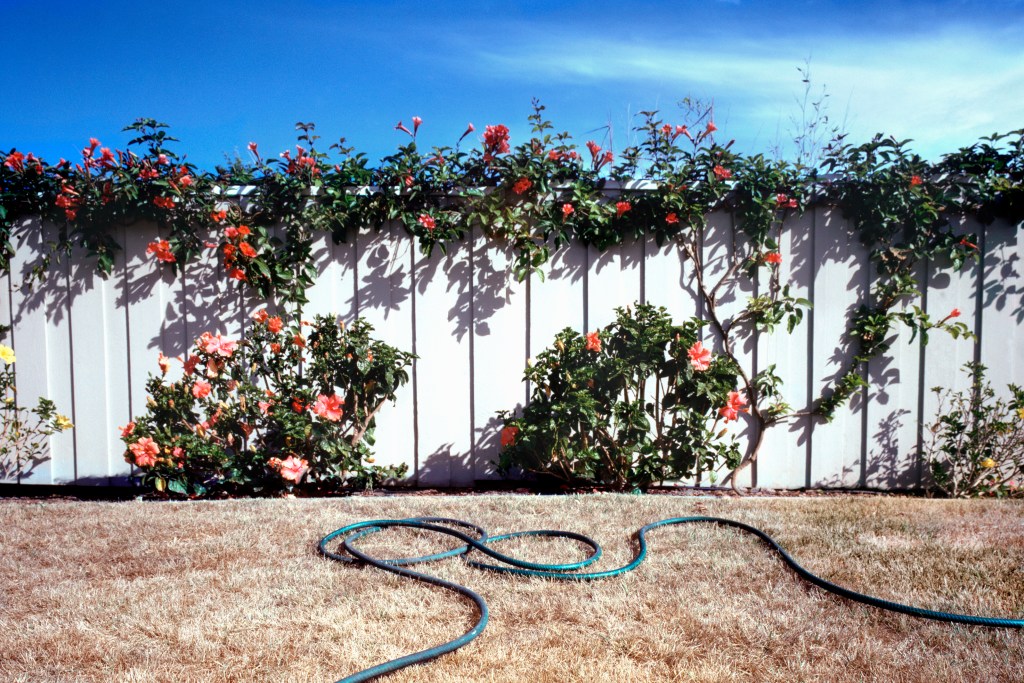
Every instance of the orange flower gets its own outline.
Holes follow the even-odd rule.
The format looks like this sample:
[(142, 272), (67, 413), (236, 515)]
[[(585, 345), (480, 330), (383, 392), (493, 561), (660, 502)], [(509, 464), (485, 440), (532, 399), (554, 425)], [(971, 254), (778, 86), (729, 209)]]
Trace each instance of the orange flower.
[(280, 353), (281, 349), (281, 347), (280, 343), (271, 343), (270, 346), (272, 353), (276, 354)]
[(590, 351), (596, 352), (600, 352), (602, 347), (600, 336), (597, 330), (586, 335), (586, 344), (585, 348)]
[(765, 254), (763, 258), (764, 262), (768, 263), (777, 264), (781, 264), (783, 259), (779, 252), (770, 252)]
[(564, 203), (561, 208), (563, 218), (563, 222), (576, 211), (574, 207), (571, 203)]
[(519, 428), (513, 425), (509, 425), (504, 427), (501, 432), (500, 439), (502, 448), (506, 448), (514, 444), (517, 437), (520, 431)]
[(304, 337), (302, 335), (296, 334), (293, 338), (293, 343), (297, 346), (304, 349), (306, 345)]
[(242, 242), (237, 246), (242, 255), (248, 258), (254, 258), (257, 254), (256, 250), (247, 242)]
[(736, 391), (733, 391), (728, 394), (727, 404), (718, 410), (720, 414), (726, 422), (737, 420), (740, 412), (749, 412), (749, 409), (742, 407), (747, 404), (746, 398)]
[(156, 464), (156, 459), (160, 452), (159, 446), (151, 437), (142, 437), (136, 442), (128, 447), (135, 458), (135, 464), (140, 467), (149, 467)]
[(280, 332), (283, 328), (283, 323), (282, 319), (278, 316), (274, 316), (267, 320), (267, 327), (270, 332), (275, 334)]
[(260, 323), (266, 322), (270, 316), (265, 308), (259, 310), (252, 314), (252, 318), (255, 322)]
[(225, 221), (227, 217), (227, 213), (224, 209), (220, 211), (214, 211), (210, 213), (210, 218), (215, 222), (221, 222)]
[(192, 393), (195, 398), (200, 399), (204, 398), (210, 394), (212, 387), (210, 383), (200, 379), (195, 382), (192, 388)]
[(176, 261), (176, 256), (172, 253), (168, 240), (160, 240), (149, 243), (145, 253), (153, 254), (156, 259), (165, 262), (172, 263)]
[(665, 218), (665, 223), (672, 225), (679, 223), (679, 218), (675, 212), (670, 212), (672, 213), (667, 214)]
[(429, 231), (433, 231), (436, 227), (436, 223), (434, 218), (427, 214), (422, 214), (418, 217), (417, 222)]
[(241, 281), (246, 281), (247, 277), (244, 270), (238, 268), (234, 268), (228, 271), (229, 278)]
[(204, 333), (199, 340), (201, 348), (207, 353), (211, 355), (217, 355), (228, 359), (234, 352), (237, 346), (238, 342), (226, 339), (221, 335), (211, 335), (208, 333)]
[(911, 176), (910, 181), (910, 186), (917, 186), (922, 184), (922, 180), (921, 176), (915, 174)]
[(716, 165), (713, 169), (713, 173), (718, 180), (724, 180), (732, 177), (732, 172), (720, 165)]
[(121, 431), (121, 437), (125, 438), (133, 433), (136, 425), (135, 422), (130, 422), (123, 427), (120, 427)]
[(521, 195), (532, 187), (532, 182), (527, 178), (519, 178), (513, 186), (513, 192), (518, 195)]
[(632, 209), (630, 202), (626, 201), (620, 201), (616, 203), (616, 213), (617, 217), (621, 217), (625, 213)]
[(184, 371), (186, 375), (190, 375), (194, 374), (197, 365), (200, 359), (194, 355), (190, 355), (183, 363)]

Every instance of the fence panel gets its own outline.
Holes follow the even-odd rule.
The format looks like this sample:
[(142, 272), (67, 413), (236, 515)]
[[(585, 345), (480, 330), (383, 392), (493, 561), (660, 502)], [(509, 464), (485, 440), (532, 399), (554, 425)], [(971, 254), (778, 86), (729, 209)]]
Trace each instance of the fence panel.
[[(658, 246), (651, 237), (603, 252), (576, 245), (555, 252), (544, 279), (535, 274), (522, 284), (513, 281), (511, 248), (492, 243), (478, 230), (465, 242), (425, 258), (400, 225), (386, 225), (381, 231), (361, 230), (350, 243), (334, 245), (327, 236), (317, 239), (313, 253), (320, 274), (302, 316), (332, 312), (347, 322), (361, 315), (375, 327), (375, 336), (418, 355), (410, 381), (378, 416), (376, 463), (410, 465), (409, 481), (432, 486), (463, 485), (494, 476), (501, 427), (495, 411), (524, 406), (531, 389), (521, 381), (525, 361), (547, 347), (564, 326), (586, 333), (612, 321), (614, 308), (640, 301), (666, 306), (676, 320), (708, 314), (698, 297), (691, 265), (674, 244)], [(121, 235), (124, 248), (110, 277), (96, 275), (94, 260), (80, 254), (51, 264), (47, 280), (30, 285), (32, 271), (58, 235), (58, 227), (30, 221), (17, 227), (11, 273), (0, 281), (0, 323), (13, 325), (6, 342), (15, 349), (18, 401), (26, 407), (45, 395), (76, 423), (78, 429), (49, 438), (49, 452), (36, 463), (0, 463), (0, 483), (120, 483), (130, 474), (118, 428), (145, 410), (147, 374), (157, 373), (156, 352), (175, 358), (168, 377), (175, 380), (194, 339), (205, 330), (237, 336), (249, 325), (249, 314), (265, 304), (226, 278), (212, 251), (203, 262), (186, 264), (177, 277), (145, 251), (148, 244), (162, 236), (157, 226), (143, 223), (126, 227)], [(765, 436), (758, 463), (744, 473), (739, 483), (773, 487), (832, 486), (907, 487), (923, 481), (916, 449), (921, 438), (920, 422), (933, 420), (937, 406), (931, 386), (967, 387), (962, 364), (977, 359), (988, 365), (995, 388), (1004, 394), (1006, 382), (1024, 383), (1024, 363), (1018, 351), (1024, 326), (1024, 245), (1015, 226), (964, 221), (961, 231), (978, 237), (983, 260), (956, 273), (944, 261), (921, 265), (922, 304), (934, 322), (956, 309), (980, 339), (976, 345), (935, 331), (924, 347), (902, 327), (891, 331), (892, 350), (866, 368), (870, 385), (828, 423), (806, 417), (774, 427)], [(841, 344), (851, 313), (865, 300), (872, 277), (867, 253), (838, 213), (820, 208), (787, 219), (778, 274), (793, 296), (811, 299), (815, 305), (792, 336), (782, 329), (741, 340), (737, 355), (754, 372), (775, 364), (787, 404), (805, 410), (855, 352)], [(712, 282), (725, 271), (739, 243), (728, 213), (712, 214), (701, 245), (706, 277)], [(768, 268), (762, 268), (757, 282), (721, 292), (719, 310), (724, 317), (740, 312), (750, 296), (767, 291)]]

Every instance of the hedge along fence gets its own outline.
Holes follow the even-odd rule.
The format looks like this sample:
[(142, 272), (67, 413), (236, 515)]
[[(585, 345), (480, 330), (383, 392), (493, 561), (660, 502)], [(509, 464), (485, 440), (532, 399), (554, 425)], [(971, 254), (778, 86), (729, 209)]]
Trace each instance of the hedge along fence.
[[(550, 344), (556, 332), (567, 326), (586, 331), (610, 323), (615, 307), (642, 301), (666, 307), (676, 319), (703, 314), (690, 266), (673, 244), (659, 247), (652, 236), (600, 251), (577, 243), (556, 253), (545, 277), (519, 282), (510, 276), (511, 248), (496, 249), (480, 231), (454, 248), (425, 257), (402, 227), (388, 224), (383, 230), (361, 229), (348, 243), (336, 244), (323, 234), (312, 249), (317, 277), (301, 316), (335, 312), (347, 321), (361, 315), (375, 326), (377, 336), (417, 354), (412, 381), (378, 417), (377, 464), (409, 464), (411, 480), (425, 486), (465, 485), (494, 476), (500, 427), (494, 412), (523, 404), (528, 390), (521, 381), (525, 360)], [(53, 264), (48, 277), (31, 288), (24, 283), (58, 227), (36, 223), (18, 228), (24, 239), (1, 286), (5, 296), (0, 324), (12, 324), (19, 396), (49, 395), (71, 417), (77, 428), (51, 437), (51, 457), (9, 479), (26, 483), (106, 483), (122, 481), (130, 473), (118, 427), (144, 411), (146, 374), (157, 373), (157, 352), (179, 356), (207, 329), (238, 337), (265, 302), (226, 278), (214, 260), (188, 264), (176, 278), (145, 251), (162, 232), (152, 223), (119, 228), (123, 246), (109, 277), (101, 277), (83, 253)], [(920, 268), (924, 309), (943, 318), (955, 307), (977, 336), (976, 342), (933, 333), (927, 346), (900, 329), (889, 353), (867, 364), (869, 384), (829, 424), (817, 417), (803, 417), (768, 429), (758, 462), (741, 473), (740, 484), (779, 487), (828, 486), (904, 487), (918, 485), (923, 471), (912, 453), (920, 438), (918, 422), (934, 415), (933, 385), (965, 387), (961, 364), (981, 357), (996, 378), (1024, 382), (1024, 360), (1018, 350), (1024, 339), (1022, 244), (1018, 231), (999, 223), (985, 227), (966, 221), (960, 229), (979, 236), (983, 259), (962, 271)], [(821, 208), (790, 218), (779, 276), (815, 305), (790, 336), (783, 328), (748, 339), (737, 354), (754, 372), (775, 363), (786, 401), (798, 408), (806, 407), (850, 360), (852, 351), (837, 346), (852, 310), (860, 304), (871, 283), (869, 255), (837, 212)], [(728, 212), (710, 214), (703, 242), (708, 273), (723, 269), (739, 235)], [(737, 312), (759, 289), (753, 279), (748, 287), (722, 293), (721, 313)]]
[[(238, 162), (214, 175), (199, 173), (173, 154), (162, 125), (145, 119), (132, 126), (145, 152), (111, 152), (92, 139), (79, 164), (49, 164), (15, 150), (0, 157), (0, 227), (11, 238), (19, 229), (43, 251), (48, 242), (72, 256), (63, 273), (71, 299), (85, 274), (75, 262), (92, 257), (102, 273), (113, 273), (119, 259), (130, 258), (128, 222), (155, 220), (163, 233), (149, 236), (146, 249), (187, 283), (212, 294), (191, 317), (209, 317), (224, 301), (223, 276), (246, 283), (237, 296), (273, 297), (293, 309), (321, 288), (314, 250), (326, 231), (340, 241), (361, 229), (400, 225), (417, 240), (409, 265), (413, 344), (421, 356), (438, 329), (421, 325), (421, 311), (435, 309), (430, 282), (442, 250), (445, 276), (471, 281), (458, 289), (474, 306), (489, 289), (477, 280), (495, 247), (513, 262), (490, 287), (526, 285), (528, 348), (535, 348), (532, 290), (542, 283), (525, 275), (546, 263), (551, 251), (571, 239), (584, 243), (555, 255), (571, 264), (569, 283), (583, 282), (583, 325), (595, 328), (601, 261), (642, 264), (641, 300), (649, 297), (645, 258), (630, 257), (631, 243), (678, 244), (687, 256), (678, 280), (696, 302), (695, 311), (711, 320), (710, 339), (740, 360), (756, 427), (789, 412), (768, 404), (771, 363), (759, 363), (762, 334), (738, 343), (733, 323), (764, 329), (791, 316), (806, 290), (817, 298), (836, 281), (828, 275), (817, 284), (827, 256), (841, 263), (859, 240), (866, 255), (843, 291), (862, 296), (843, 312), (833, 340), (823, 342), (818, 329), (811, 330), (814, 350), (840, 341), (835, 371), (817, 386), (812, 366), (808, 387), (817, 413), (833, 417), (851, 398), (863, 400), (879, 389), (867, 363), (887, 352), (897, 322), (922, 335), (937, 327), (959, 334), (967, 329), (943, 310), (903, 308), (925, 281), (964, 263), (981, 255), (983, 231), (949, 221), (958, 211), (977, 212), (985, 225), (994, 219), (1021, 220), (1022, 133), (1000, 136), (950, 155), (934, 166), (905, 151), (904, 143), (879, 138), (859, 147), (841, 144), (829, 150), (822, 165), (836, 173), (819, 183), (815, 170), (738, 154), (714, 142), (712, 121), (697, 136), (646, 113), (639, 145), (623, 151), (619, 165), (594, 142), (588, 142), (589, 164), (565, 134), (552, 137), (538, 107), (532, 117), (535, 137), (511, 149), (505, 126), (487, 126), (481, 149), (436, 148), (430, 157), (419, 153), (415, 140), (420, 121), (415, 119), (410, 142), (374, 170), (340, 144), (341, 162), (331, 166), (305, 123), (297, 150), (268, 163), (251, 143), (255, 166)], [(818, 244), (836, 241), (829, 228), (811, 230), (815, 270), (803, 286), (797, 274), (801, 230), (786, 229), (814, 202), (813, 189), (821, 186), (823, 204), (838, 203), (850, 223), (829, 222), (843, 232), (834, 252), (818, 252)], [(415, 464), (426, 483), (452, 459), (420, 448), (429, 421), (415, 419)], [(223, 205), (220, 188), (251, 181), (257, 188), (247, 212)], [(646, 192), (609, 193), (604, 173), (617, 177), (642, 177), (655, 181)], [(224, 256), (220, 283), (207, 286), (201, 271), (219, 269), (203, 251), (207, 238)], [(218, 232), (244, 221), (255, 228), (248, 251)], [(419, 419), (424, 378), (431, 380), (426, 357), (417, 365), (413, 409)], [(44, 233), (21, 221), (34, 215), (65, 224)], [(474, 308), (468, 308), (472, 358), (482, 338)], [(477, 365), (471, 365), (470, 419), (476, 424)], [(728, 209), (728, 228), (705, 217), (716, 209)], [(352, 301), (363, 312), (358, 263)], [(178, 314), (188, 337), (188, 310), (167, 311), (169, 322)], [(843, 309), (830, 300), (817, 318), (826, 319)], [(34, 259), (22, 277), (45, 270), (46, 265)], [(459, 261), (466, 234), (471, 235), (470, 256)], [(458, 321), (461, 303), (449, 308), (448, 319)], [(6, 252), (16, 265), (20, 256), (12, 242)], [(368, 182), (376, 187), (354, 193), (350, 186)], [(798, 410), (805, 404), (787, 393), (785, 400)], [(608, 299), (631, 289), (614, 284)], [(458, 383), (441, 371), (438, 385)], [(588, 254), (582, 262), (571, 255), (581, 248)], [(724, 288), (712, 282), (724, 272)], [(467, 443), (478, 443), (474, 427)]]

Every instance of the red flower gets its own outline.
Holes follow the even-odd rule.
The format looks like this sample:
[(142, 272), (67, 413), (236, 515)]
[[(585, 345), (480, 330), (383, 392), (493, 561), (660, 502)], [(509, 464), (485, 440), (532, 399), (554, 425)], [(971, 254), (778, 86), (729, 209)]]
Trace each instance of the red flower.
[(514, 444), (517, 437), (520, 431), (519, 428), (513, 425), (509, 425), (504, 427), (501, 432), (500, 439), (502, 448), (506, 448)]
[(267, 327), (270, 332), (276, 334), (280, 332), (283, 328), (283, 321), (279, 316), (275, 316), (271, 317), (267, 320)]
[(140, 169), (139, 176), (140, 180), (151, 180), (157, 178), (159, 175), (158, 171), (147, 163)]
[(688, 138), (692, 140), (692, 137), (687, 128), (687, 126), (683, 125), (677, 125), (675, 131), (675, 135), (677, 136), (681, 134), (685, 135)]
[(200, 399), (204, 398), (211, 393), (212, 386), (210, 383), (200, 379), (195, 382), (192, 389), (192, 393), (195, 398)]
[(227, 216), (227, 211), (223, 210), (211, 212), (210, 216), (212, 221), (220, 223), (226, 220)]
[(281, 349), (281, 347), (280, 343), (271, 343), (270, 346), (271, 351), (275, 354), (276, 354), (280, 353)]
[(617, 217), (621, 217), (625, 213), (632, 209), (630, 202), (626, 201), (620, 201), (616, 203), (616, 213)]
[(720, 414), (726, 422), (737, 420), (740, 412), (749, 412), (749, 409), (742, 407), (747, 404), (746, 398), (736, 391), (733, 391), (728, 394), (727, 404), (718, 410)]
[(418, 223), (429, 231), (433, 231), (435, 229), (436, 225), (435, 219), (431, 216), (427, 214), (422, 214), (417, 219)]
[(199, 357), (194, 355), (190, 355), (183, 363), (183, 368), (185, 375), (191, 376), (195, 371), (197, 365), (200, 361)]
[(586, 146), (591, 154), (593, 162), (597, 162), (598, 156), (602, 149), (596, 142), (592, 141), (587, 141)]
[(294, 412), (301, 414), (305, 409), (305, 404), (300, 397), (294, 397), (291, 402), (291, 406)]
[(781, 264), (783, 259), (779, 252), (770, 252), (764, 255), (763, 259), (765, 263)]
[(5, 166), (16, 172), (22, 172), (24, 168), (24, 162), (25, 156), (21, 153), (15, 150), (8, 155), (8, 156), (4, 163)]
[(257, 143), (250, 141), (247, 146), (248, 149), (257, 159), (261, 158), (259, 156)]
[(245, 271), (241, 269), (237, 268), (231, 268), (228, 273), (229, 278), (240, 281), (247, 281), (247, 277)]
[(466, 129), (459, 139), (459, 143), (466, 137), (471, 133), (475, 131), (474, 125), (470, 122), (468, 124)]
[(561, 208), (563, 219), (563, 221), (567, 220), (575, 211), (574, 206), (570, 203), (564, 203)]
[(267, 321), (269, 317), (268, 311), (264, 308), (265, 309), (260, 309), (251, 315), (252, 320), (258, 323), (262, 323)]
[(532, 182), (527, 178), (519, 178), (513, 186), (513, 192), (518, 195), (521, 195), (532, 187)]
[(948, 314), (947, 319), (952, 318), (958, 317), (961, 315), (961, 311), (957, 308), (953, 308), (949, 315)]
[(798, 204), (796, 199), (788, 197), (786, 194), (780, 193), (776, 195), (776, 202), (779, 208), (785, 209), (786, 208), (797, 208)]
[(301, 348), (305, 348), (306, 344), (304, 337), (301, 335), (297, 334), (293, 336), (293, 341), (295, 345)]
[(312, 412), (323, 419), (333, 422), (337, 422), (341, 420), (343, 413), (344, 400), (335, 393), (330, 395), (319, 395), (312, 409)]
[(910, 181), (910, 186), (917, 186), (922, 184), (922, 180), (921, 176), (915, 174), (911, 176)]
[(130, 421), (123, 427), (119, 427), (121, 430), (121, 437), (125, 438), (134, 432), (136, 424)]
[(679, 219), (676, 213), (673, 212), (666, 215), (665, 220), (666, 223), (672, 225), (679, 223)]
[(170, 197), (166, 197), (160, 196), (153, 199), (153, 204), (160, 208), (168, 210), (173, 209), (174, 205), (174, 200)]
[(716, 165), (713, 169), (713, 173), (718, 180), (722, 180), (730, 178), (732, 176), (732, 172), (720, 165)]
[(241, 242), (238, 246), (239, 250), (242, 254), (244, 256), (248, 258), (254, 258), (257, 254), (256, 250), (247, 242)]
[(509, 129), (503, 124), (486, 126), (484, 136), (485, 149), (484, 160), (488, 163), (496, 154), (507, 153), (510, 151), (509, 142)]
[(600, 352), (602, 347), (600, 336), (597, 330), (586, 335), (586, 343), (585, 348), (590, 351), (596, 352)]
[(145, 253), (152, 254), (158, 260), (170, 263), (174, 263), (176, 258), (170, 249), (169, 241), (165, 240), (160, 240), (149, 243)]
[(703, 347), (701, 342), (697, 340), (688, 350), (688, 356), (690, 360), (691, 366), (696, 372), (702, 372), (709, 369), (712, 358), (712, 351)]
[(969, 241), (965, 237), (960, 240), (959, 245), (970, 248), (974, 249), (978, 249), (977, 245)]

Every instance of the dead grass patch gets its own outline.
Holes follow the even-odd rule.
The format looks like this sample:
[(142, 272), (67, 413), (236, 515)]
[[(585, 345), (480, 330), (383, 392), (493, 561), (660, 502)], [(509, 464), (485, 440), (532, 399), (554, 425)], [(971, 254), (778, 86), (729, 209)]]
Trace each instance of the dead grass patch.
[[(25, 682), (276, 681), (332, 681), (361, 668), (460, 635), (474, 619), (472, 607), (459, 597), (370, 569), (341, 566), (316, 556), (314, 545), (324, 533), (356, 520), (426, 515), (451, 516), (479, 523), (494, 533), (531, 528), (560, 528), (590, 535), (606, 548), (600, 568), (615, 567), (631, 558), (633, 532), (641, 525), (665, 517), (701, 514), (729, 517), (765, 529), (810, 570), (857, 591), (933, 609), (1001, 616), (1024, 615), (1024, 503), (852, 497), (764, 499), (702, 499), (653, 496), (497, 497), (414, 497), (205, 502), (201, 503), (0, 501), (0, 571), (6, 581), (0, 597), (0, 680)], [(395, 675), (395, 680), (416, 682), (523, 681), (856, 681), (1019, 680), (1024, 657), (1024, 633), (940, 624), (882, 612), (837, 598), (801, 582), (755, 540), (728, 528), (694, 526), (659, 529), (650, 534), (651, 557), (639, 570), (618, 579), (582, 584), (523, 579), (485, 573), (452, 560), (433, 565), (429, 571), (477, 590), (490, 604), (491, 622), (484, 634), (464, 650)], [(363, 547), (394, 556), (435, 552), (439, 542), (404, 533), (367, 539)], [(503, 549), (541, 561), (581, 555), (572, 543), (518, 540)]]

